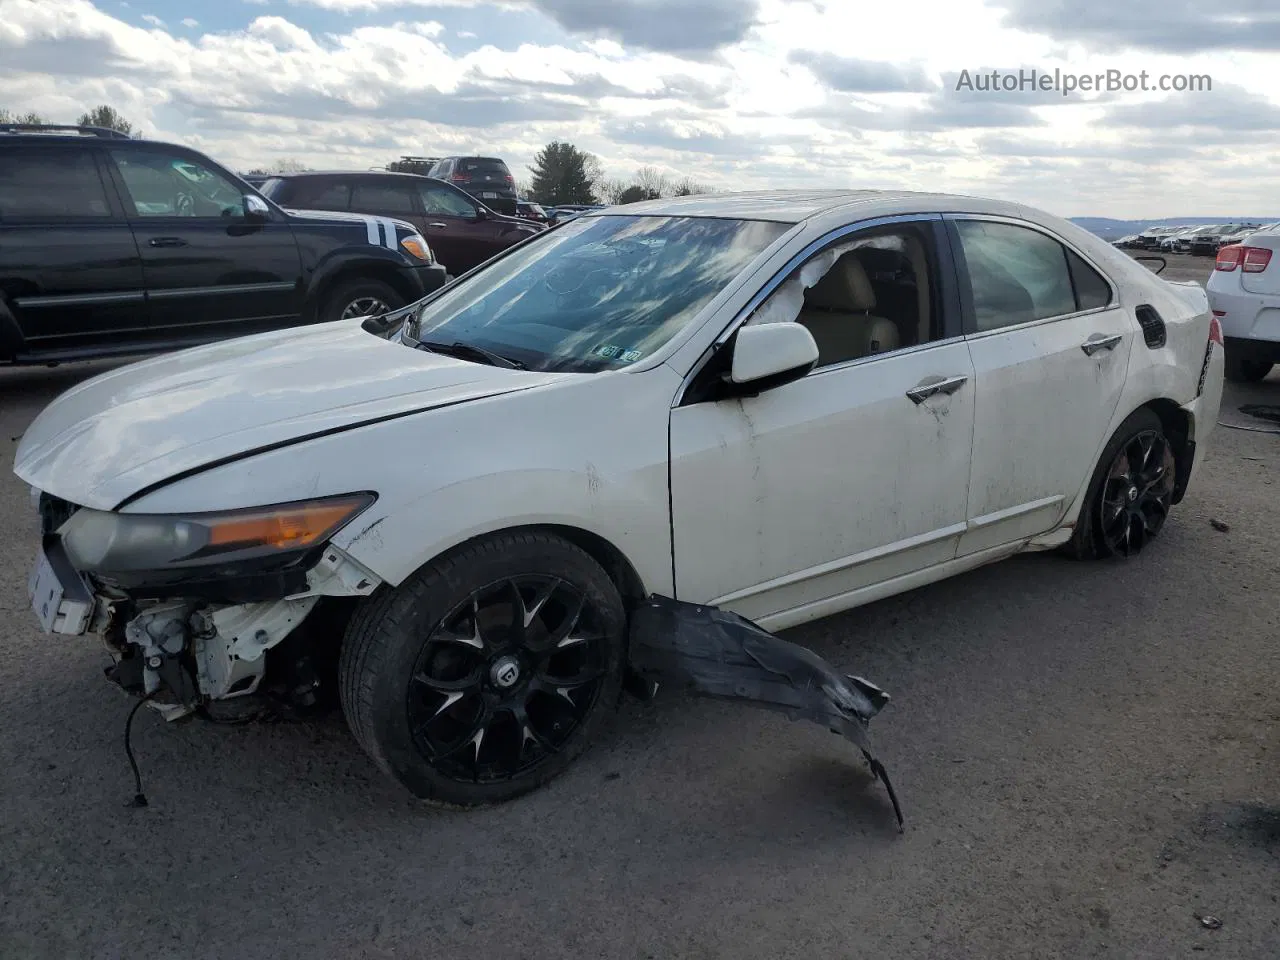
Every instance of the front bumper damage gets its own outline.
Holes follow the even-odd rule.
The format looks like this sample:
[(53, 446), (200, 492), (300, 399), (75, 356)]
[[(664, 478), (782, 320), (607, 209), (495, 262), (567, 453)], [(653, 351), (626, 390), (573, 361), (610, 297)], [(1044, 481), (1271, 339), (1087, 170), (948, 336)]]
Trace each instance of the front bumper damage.
[[(357, 598), (372, 593), (382, 581), (339, 549), (329, 545), (305, 574), (305, 582), (290, 595), (258, 602), (236, 603), (187, 597), (146, 600), (145, 590), (133, 595), (91, 583), (78, 573), (74, 582), (92, 591), (92, 615), (76, 615), (79, 594), (63, 596), (51, 632), (72, 635), (98, 632), (113, 662), (106, 670), (106, 677), (130, 693), (141, 697), (167, 720), (176, 720), (222, 701), (244, 700), (245, 712), (254, 712), (260, 704), (249, 702), (262, 691), (271, 661), (266, 654), (299, 637), (299, 629), (321, 602), (331, 598)], [(298, 706), (307, 706), (309, 665), (288, 673), (288, 699)], [(56, 558), (62, 554), (57, 544), (46, 541), (46, 554)], [(305, 636), (300, 643), (304, 648), (311, 638)]]
[(712, 698), (743, 701), (823, 725), (846, 738), (861, 751), (875, 777), (885, 786), (900, 830), (904, 823), (900, 804), (882, 763), (871, 750), (868, 725), (890, 699), (886, 693), (863, 678), (841, 674), (814, 652), (779, 638), (741, 616), (713, 607), (685, 603), (656, 595), (650, 597), (633, 612), (630, 631), (630, 665), (637, 674), (653, 682), (667, 682)]

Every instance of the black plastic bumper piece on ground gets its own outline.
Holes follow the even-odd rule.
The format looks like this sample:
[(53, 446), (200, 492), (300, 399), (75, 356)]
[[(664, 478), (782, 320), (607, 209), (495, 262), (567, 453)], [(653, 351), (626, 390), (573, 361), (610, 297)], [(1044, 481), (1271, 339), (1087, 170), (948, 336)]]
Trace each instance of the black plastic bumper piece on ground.
[(861, 750), (875, 776), (884, 784), (891, 800), (900, 831), (904, 823), (900, 805), (882, 764), (873, 754), (868, 735), (868, 723), (885, 706), (890, 696), (863, 678), (842, 675), (814, 652), (779, 638), (741, 616), (709, 606), (690, 604), (654, 595), (638, 606), (632, 613), (630, 632), (630, 667), (641, 676), (659, 682), (671, 683), (713, 698), (744, 701), (820, 724), (848, 739)]

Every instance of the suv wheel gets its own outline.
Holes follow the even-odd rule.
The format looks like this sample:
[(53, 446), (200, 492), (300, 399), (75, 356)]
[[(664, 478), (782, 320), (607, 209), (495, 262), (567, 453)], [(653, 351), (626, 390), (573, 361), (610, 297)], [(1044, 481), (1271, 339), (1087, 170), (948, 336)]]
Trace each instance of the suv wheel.
[(384, 282), (370, 278), (357, 278), (339, 282), (327, 295), (320, 308), (319, 319), (324, 322), (355, 319), (360, 317), (381, 315), (405, 305), (405, 301), (394, 289)]

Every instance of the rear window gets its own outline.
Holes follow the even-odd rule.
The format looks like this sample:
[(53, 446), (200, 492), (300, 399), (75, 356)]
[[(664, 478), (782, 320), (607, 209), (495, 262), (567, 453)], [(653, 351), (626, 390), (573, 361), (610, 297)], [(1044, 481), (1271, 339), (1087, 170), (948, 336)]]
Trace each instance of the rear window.
[(493, 174), (503, 176), (509, 175), (508, 167), (502, 159), (490, 158), (462, 158), (457, 163), (458, 170), (472, 174)]
[(25, 147), (6, 147), (0, 154), (0, 219), (30, 219), (86, 217), (102, 218), (111, 216), (107, 198), (92, 155), (86, 150), (51, 149), (45, 146)]

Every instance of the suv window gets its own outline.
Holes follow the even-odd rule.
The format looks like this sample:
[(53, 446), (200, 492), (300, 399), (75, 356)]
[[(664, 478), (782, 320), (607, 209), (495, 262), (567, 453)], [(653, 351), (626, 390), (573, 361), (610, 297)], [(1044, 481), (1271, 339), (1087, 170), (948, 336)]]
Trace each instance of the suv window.
[(140, 217), (199, 217), (244, 218), (243, 188), (221, 174), (186, 156), (153, 150), (133, 149), (112, 149), (110, 153), (119, 171), (129, 195), (126, 204)]
[(972, 291), (976, 330), (980, 332), (1073, 313), (1077, 308), (1065, 247), (1039, 231), (1010, 224), (986, 221), (958, 221), (956, 225)]
[(459, 191), (440, 184), (422, 183), (417, 186), (425, 210), (428, 215), (451, 216), (473, 218), (476, 214), (475, 203)]
[(819, 349), (818, 368), (931, 342), (941, 338), (940, 300), (935, 286), (934, 247), (930, 228), (905, 224), (863, 232), (843, 239), (810, 258), (779, 286), (751, 317), (747, 323), (798, 322), (810, 330)]
[(350, 209), (358, 212), (381, 213), (410, 214), (414, 213), (414, 191), (409, 183), (390, 183), (371, 181), (358, 181), (352, 190), (350, 204)]
[(284, 204), (306, 209), (344, 211), (349, 210), (352, 190), (349, 182), (339, 180), (300, 178), (292, 182), (284, 195), (288, 201)]
[(106, 193), (90, 150), (50, 149), (44, 146), (21, 146), (7, 146), (0, 154), (0, 219), (94, 217), (109, 217), (111, 213)]
[(471, 175), (484, 175), (509, 176), (509, 171), (504, 161), (494, 158), (474, 157), (476, 158), (462, 158), (457, 162), (460, 172)]

